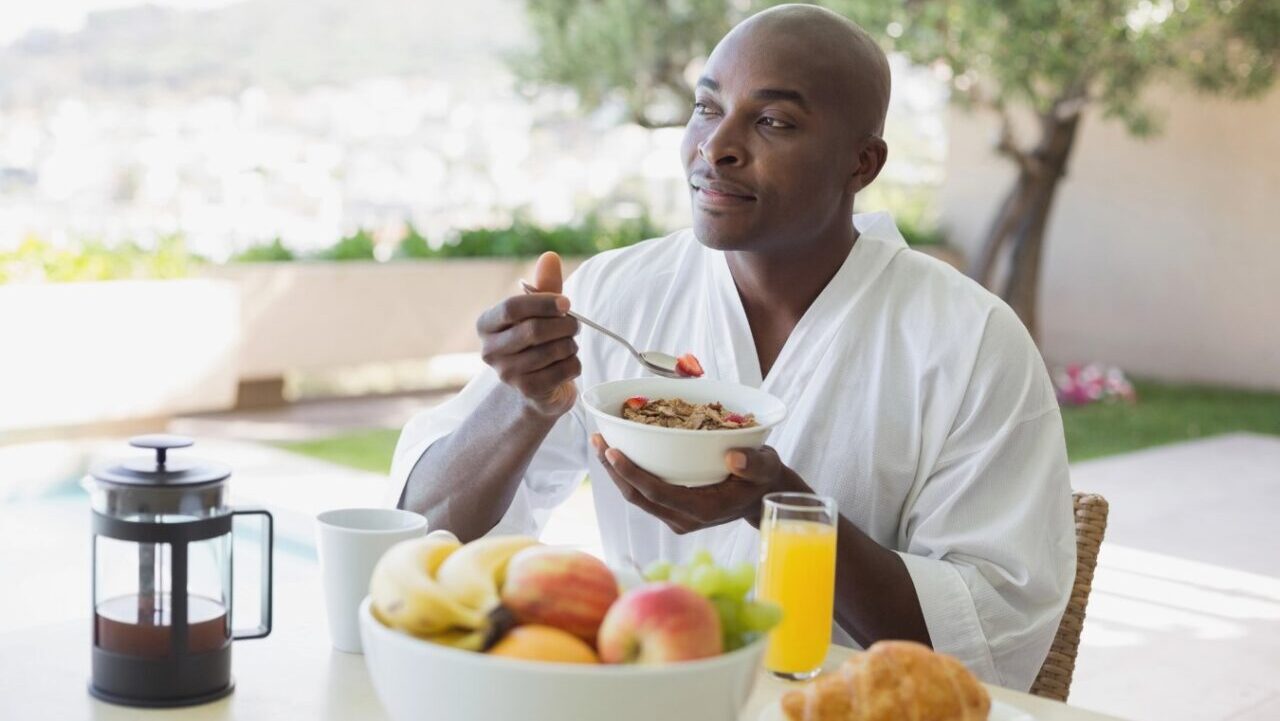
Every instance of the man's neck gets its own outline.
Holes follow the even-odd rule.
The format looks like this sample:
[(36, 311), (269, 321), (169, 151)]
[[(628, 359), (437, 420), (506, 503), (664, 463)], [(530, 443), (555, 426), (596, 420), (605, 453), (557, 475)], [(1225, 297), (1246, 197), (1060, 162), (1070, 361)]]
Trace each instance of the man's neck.
[(813, 240), (801, 247), (794, 247), (779, 253), (766, 253), (742, 251), (728, 251), (727, 262), (741, 299), (750, 318), (754, 310), (779, 319), (789, 318), (792, 325), (799, 320), (836, 274), (847, 258), (858, 237), (858, 232), (850, 224), (844, 232)]
[(728, 251), (727, 261), (751, 330), (762, 378), (766, 377), (794, 328), (808, 309), (844, 264), (858, 237), (856, 229), (850, 223), (837, 231), (788, 248), (783, 252), (762, 252)]

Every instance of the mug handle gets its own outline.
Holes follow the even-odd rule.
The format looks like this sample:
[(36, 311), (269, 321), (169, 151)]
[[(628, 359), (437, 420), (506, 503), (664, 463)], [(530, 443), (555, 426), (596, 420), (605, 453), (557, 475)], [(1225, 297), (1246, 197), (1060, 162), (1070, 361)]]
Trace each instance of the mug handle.
[(255, 507), (233, 509), (232, 515), (257, 515), (262, 516), (263, 533), (261, 537), (263, 541), (261, 561), (262, 577), (260, 597), (261, 601), (260, 622), (256, 628), (248, 629), (232, 629), (232, 638), (238, 640), (260, 639), (270, 635), (272, 628), (273, 571), (273, 543), (274, 529), (273, 516), (265, 508)]

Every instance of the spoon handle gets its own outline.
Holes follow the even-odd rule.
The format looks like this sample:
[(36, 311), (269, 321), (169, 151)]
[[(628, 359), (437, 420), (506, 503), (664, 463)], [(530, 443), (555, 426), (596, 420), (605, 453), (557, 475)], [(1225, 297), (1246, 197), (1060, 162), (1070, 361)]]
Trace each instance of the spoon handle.
[(637, 358), (641, 358), (639, 352), (625, 339), (604, 327), (571, 310), (566, 313), (582, 323), (610, 337), (623, 345)]
[[(629, 350), (631, 354), (637, 358), (642, 364), (645, 364), (644, 360), (638, 351), (625, 339), (606, 328), (571, 310), (566, 313), (582, 323), (608, 336), (621, 344)], [(532, 294), (542, 292), (523, 280), (519, 282), (526, 294)]]

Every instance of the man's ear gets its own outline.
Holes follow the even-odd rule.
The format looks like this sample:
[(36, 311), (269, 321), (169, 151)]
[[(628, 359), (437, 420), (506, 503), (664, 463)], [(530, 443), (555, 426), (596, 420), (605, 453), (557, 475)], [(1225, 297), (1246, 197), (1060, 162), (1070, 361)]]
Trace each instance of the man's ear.
[(868, 186), (876, 179), (887, 161), (888, 146), (883, 139), (874, 135), (868, 137), (860, 146), (857, 152), (855, 168), (849, 179), (848, 187), (851, 194), (856, 194)]

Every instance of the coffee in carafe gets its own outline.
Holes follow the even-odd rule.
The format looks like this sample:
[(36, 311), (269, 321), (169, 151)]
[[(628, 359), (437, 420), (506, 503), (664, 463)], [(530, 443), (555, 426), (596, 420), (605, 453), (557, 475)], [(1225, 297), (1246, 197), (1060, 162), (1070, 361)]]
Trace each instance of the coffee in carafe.
[[(97, 644), (100, 648), (115, 653), (144, 658), (162, 658), (168, 655), (173, 644), (173, 621), (172, 598), (167, 594), (158, 599), (154, 597), (124, 596), (108, 599), (96, 605), (94, 617)], [(189, 595), (187, 614), (187, 650), (193, 654), (219, 650), (231, 639), (226, 609), (216, 601)]]

